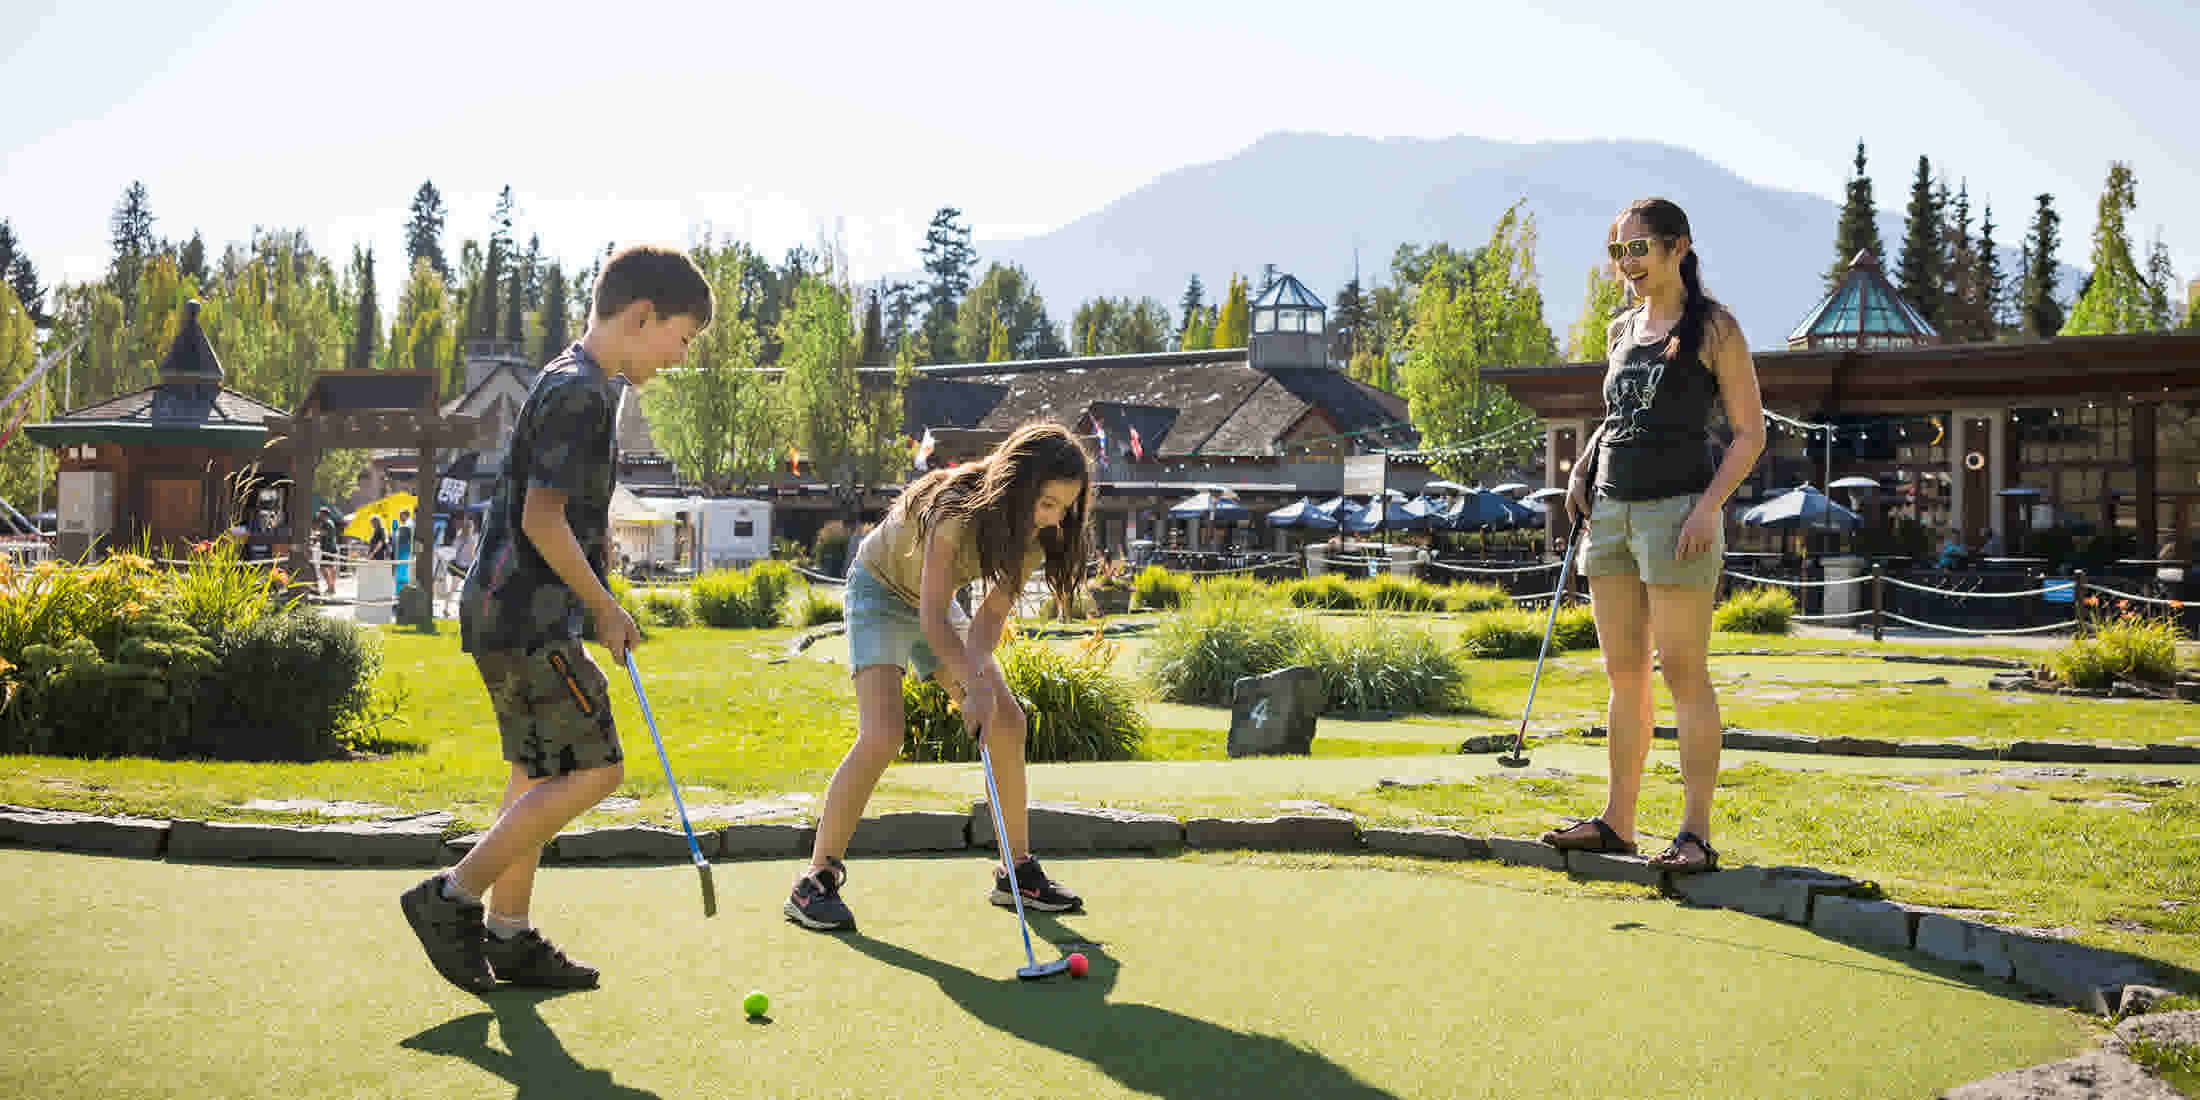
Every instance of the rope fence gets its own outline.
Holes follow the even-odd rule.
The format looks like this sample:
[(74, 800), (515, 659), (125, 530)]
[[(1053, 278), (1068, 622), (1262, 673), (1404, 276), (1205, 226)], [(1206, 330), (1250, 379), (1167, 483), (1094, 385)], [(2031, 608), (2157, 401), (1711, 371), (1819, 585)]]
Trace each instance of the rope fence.
[(1886, 618), (1924, 629), (1971, 635), (2007, 635), (2037, 633), (2074, 628), (2080, 625), (2075, 618), (2055, 623), (2027, 627), (1990, 629), (1982, 628), (1963, 628), (1925, 622), (1890, 612), (1884, 612)]
[(1484, 575), (1515, 575), (1536, 572), (1543, 572), (1559, 568), (1565, 563), (1557, 561), (1517, 568), (1502, 568), (1474, 567), (1434, 561), (1430, 561), (1430, 565), (1435, 568), (1451, 572)]
[(2184, 602), (2179, 600), (2154, 598), (2127, 593), (2105, 586), (2096, 584), (2089, 586), (2089, 592), (2145, 604), (2170, 607), (2180, 609), (2184, 606)]

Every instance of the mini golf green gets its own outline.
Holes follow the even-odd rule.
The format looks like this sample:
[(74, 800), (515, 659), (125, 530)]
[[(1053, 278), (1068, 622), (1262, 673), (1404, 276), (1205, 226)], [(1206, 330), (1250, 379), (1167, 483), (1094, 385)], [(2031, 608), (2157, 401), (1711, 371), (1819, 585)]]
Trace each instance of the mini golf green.
[[(998, 1097), (1006, 1095), (1216, 1097), (1916, 1097), (2002, 1070), (2070, 1056), (2090, 1037), (2075, 1014), (2026, 1002), (2008, 988), (1842, 944), (1781, 923), (1647, 898), (1588, 897), (1525, 873), (1349, 858), (1327, 866), (1219, 858), (1050, 860), (1050, 868), (1089, 898), (1092, 914), (1034, 920), (1045, 956), (1081, 949), (1094, 963), (1090, 979), (1023, 983), (1013, 918), (983, 903), (986, 863), (974, 857), (858, 861), (847, 896), (864, 919), (860, 935), (818, 935), (789, 926), (777, 914), (795, 862), (719, 865), (720, 916), (702, 919), (693, 872), (685, 867), (547, 870), (535, 913), (555, 939), (607, 971), (605, 988), (590, 993), (462, 995), (431, 974), (394, 901), (420, 872), (191, 865), (0, 849), (0, 874), (15, 885), (0, 902), (2, 1095), (26, 1097)], [(739, 1001), (753, 987), (771, 995), (771, 1017), (747, 1021)]]

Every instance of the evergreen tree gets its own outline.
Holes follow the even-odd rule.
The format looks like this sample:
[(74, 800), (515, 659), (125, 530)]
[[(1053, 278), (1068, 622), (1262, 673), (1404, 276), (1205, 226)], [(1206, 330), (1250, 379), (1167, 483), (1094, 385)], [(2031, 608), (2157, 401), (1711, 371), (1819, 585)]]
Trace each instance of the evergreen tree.
[(110, 219), (110, 237), (113, 253), (109, 279), (110, 285), (124, 305), (126, 319), (133, 318), (139, 276), (145, 263), (157, 250), (157, 241), (153, 234), (154, 218), (147, 205), (147, 190), (141, 181), (134, 181), (125, 191)]
[(376, 295), (373, 253), (371, 246), (362, 251), (355, 245), (354, 262), (359, 289), (349, 354), (346, 364), (347, 369), (364, 370), (374, 367), (380, 324)]
[(1941, 215), (1935, 199), (1928, 157), (1920, 155), (1906, 215), (1905, 234), (1895, 280), (1900, 293), (1926, 320), (1937, 328), (1942, 320), (1940, 296), (1943, 282)]
[(560, 263), (551, 260), (545, 267), (543, 279), (545, 290), (542, 312), (543, 343), (534, 360), (539, 363), (547, 363), (565, 350), (572, 340), (569, 325), (570, 294)]
[(1982, 339), (2000, 339), (2003, 331), (2006, 299), (2008, 294), (2007, 281), (1999, 266), (1990, 201), (1984, 206), (1979, 238), (1974, 250), (1974, 275), (1971, 281), (1977, 298), (1977, 309), (1984, 328)]
[(2073, 335), (2146, 331), (2149, 326), (2149, 307), (2146, 280), (2136, 265), (2127, 226), (2127, 213), (2136, 207), (2136, 180), (2128, 162), (2112, 162), (2097, 210), (2089, 281), (2071, 310), (2062, 332)]
[(464, 361), (457, 351), (459, 338), (456, 312), (449, 287), (428, 256), (415, 260), (399, 303), (388, 356), (392, 368), (431, 371), (437, 379), (442, 394), (457, 394), (464, 383)]
[(1989, 342), (1994, 336), (1990, 307), (1983, 297), (1978, 282), (1980, 273), (1975, 244), (1971, 234), (1971, 216), (1967, 185), (1965, 180), (1946, 211), (1943, 226), (1943, 254), (1946, 264), (1942, 295), (1946, 319), (1940, 330), (1945, 342)]
[(1182, 321), (1177, 334), (1180, 344), (1184, 333), (1204, 307), (1204, 289), (1197, 273), (1193, 273), (1190, 277), (1187, 287), (1178, 304)]
[(859, 350), (859, 363), (868, 366), (888, 365), (891, 360), (884, 333), (883, 311), (878, 290), (874, 289), (864, 294), (865, 304)]
[(880, 295), (883, 300), (884, 334), (890, 357), (898, 359), (910, 335), (910, 324), (920, 304), (916, 286), (907, 282), (895, 281), (881, 284)]
[(1857, 143), (1854, 174), (1847, 185), (1847, 194), (1837, 227), (1834, 262), (1825, 277), (1825, 292), (1830, 294), (1846, 276), (1851, 262), (1859, 252), (1867, 249), (1884, 263), (1886, 253), (1879, 234), (1871, 178), (1865, 174), (1866, 162), (1865, 146), (1861, 138)]
[(943, 206), (935, 214), (927, 229), (923, 265), (928, 277), (924, 295), (927, 308), (923, 324), (922, 345), (927, 361), (941, 363), (952, 361), (956, 353), (956, 310), (958, 304), (968, 292), (977, 258), (970, 241), (971, 229), (960, 222), (961, 210)]
[(1226, 297), (1216, 316), (1211, 346), (1217, 348), (1238, 348), (1248, 346), (1250, 331), (1250, 289), (1248, 279), (1233, 272)]
[(1188, 351), (1212, 349), (1216, 314), (1215, 307), (1209, 306), (1198, 309), (1185, 326), (1180, 339), (1181, 349)]
[(0, 218), (0, 279), (11, 288), (34, 328), (50, 327), (54, 319), (45, 309), (46, 289), (41, 285), (33, 261), (21, 245), (8, 221)]
[(453, 279), (453, 272), (445, 256), (441, 242), (447, 213), (439, 192), (430, 179), (423, 182), (412, 200), (407, 230), (406, 260), (408, 272), (419, 260), (426, 259), (436, 273), (448, 283)]
[(2172, 295), (2177, 285), (2172, 259), (2166, 244), (2157, 233), (2149, 245), (2146, 278), (2149, 329), (2155, 331), (2170, 331), (2174, 323)]
[(206, 249), (200, 232), (195, 229), (192, 236), (178, 252), (179, 274), (201, 289), (205, 288), (209, 274), (206, 261)]
[(1330, 322), (1332, 359), (1348, 363), (1359, 353), (1370, 317), (1367, 300), (1359, 278), (1357, 274), (1337, 292)]
[(525, 309), (531, 312), (542, 309), (543, 286), (542, 258), (539, 233), (531, 233), (528, 247), (524, 256), (522, 269), (525, 277)]
[(994, 263), (956, 307), (955, 357), (968, 362), (1001, 361), (993, 358), (996, 323), (1005, 328), (1007, 359), (1042, 358), (1042, 337), (1053, 329), (1042, 297), (1028, 275), (1020, 266)]
[(2037, 340), (2051, 339), (2063, 328), (2064, 311), (2055, 293), (2058, 280), (2059, 216), (2054, 210), (2052, 193), (2037, 194), (2035, 216), (2026, 238), (2019, 308), (2024, 336)]
[(523, 345), (526, 333), (525, 322), (525, 307), (527, 276), (526, 271), (516, 265), (505, 285), (505, 342), (515, 345)]

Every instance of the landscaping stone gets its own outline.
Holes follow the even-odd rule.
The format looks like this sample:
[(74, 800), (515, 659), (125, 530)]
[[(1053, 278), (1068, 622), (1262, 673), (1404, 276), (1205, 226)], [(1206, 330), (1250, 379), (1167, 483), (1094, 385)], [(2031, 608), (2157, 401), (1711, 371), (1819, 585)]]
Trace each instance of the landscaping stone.
[(2010, 1071), (1942, 1093), (1942, 1100), (2149, 1100), (2180, 1100), (2182, 1094), (2129, 1059), (2099, 1050), (2073, 1059)]
[(402, 815), (403, 811), (396, 807), (372, 803), (345, 800), (331, 801), (315, 799), (253, 799), (236, 805), (232, 808), (245, 811), (277, 813), (311, 813), (330, 818), (367, 818)]
[(1339, 815), (1295, 815), (1258, 819), (1196, 818), (1185, 823), (1185, 843), (1191, 848), (1311, 851), (1354, 851), (1362, 847), (1357, 827), (1350, 816)]
[[(1034, 851), (1042, 853), (1109, 851), (1171, 851), (1185, 846), (1185, 827), (1178, 819), (1162, 814), (1110, 808), (1033, 802), (1029, 808), (1029, 843)], [(967, 826), (972, 846), (989, 850), (995, 849), (994, 829), (987, 801), (980, 800), (972, 804)]]
[[(1377, 789), (1408, 788), (1420, 788), (1444, 785), (1451, 781), (1437, 777), (1416, 777), (1412, 778), (1394, 777), (1383, 777), (1377, 780)], [(1470, 751), (1462, 748), (1462, 752)]]
[(1594, 880), (1624, 882), (1663, 888), (1666, 884), (1667, 872), (1651, 865), (1642, 857), (1572, 850), (1563, 853), (1567, 870), (1575, 876)]
[(2052, 938), (2005, 931), (2003, 949), (2010, 960), (2013, 980), (2100, 1015), (2112, 1015), (2124, 986), (2134, 984), (2164, 984), (2152, 967), (2135, 957)]
[(801, 813), (807, 800), (789, 798), (774, 798), (725, 803), (708, 802), (702, 803), (689, 803), (687, 807), (691, 822), (712, 821), (743, 821), (781, 817)]
[(1790, 732), (1755, 730), (1727, 730), (1722, 737), (1722, 746), (1729, 749), (1796, 753), (1814, 753), (1819, 751), (1819, 739), (1813, 736)]
[(2151, 744), (2146, 747), (2146, 763), (2168, 764), (2200, 763), (2200, 746), (2173, 744)]
[(1493, 836), (1486, 837), (1485, 842), (1492, 857), (1508, 864), (1523, 866), (1534, 866), (1563, 871), (1567, 869), (1565, 852), (1534, 839)]
[[(2200, 1047), (2200, 1009), (2131, 1017), (2117, 1026), (2106, 1047), (2111, 1053), (2124, 1053), (2129, 1045), (2144, 1041), (2167, 1046), (2184, 1047)], [(2134, 986), (2125, 990), (2125, 1002), (2128, 1007), (2133, 1004), (2132, 990), (2145, 990), (2140, 1000), (2147, 1004), (2169, 995), (2169, 991), (2156, 988)], [(2140, 1009), (2126, 1008), (2132, 1012)]]
[(1959, 759), (1994, 759), (1998, 754), (1994, 749), (1960, 743), (1955, 741), (1938, 742), (1903, 742), (1896, 745), (1895, 756), (1902, 757)]
[(1915, 930), (1923, 914), (1893, 902), (1836, 896), (1818, 898), (1813, 910), (1810, 927), (1820, 934), (1850, 942), (1875, 946), (1907, 949), (1913, 947)]
[(2005, 948), (2007, 933), (1995, 927), (1946, 915), (1927, 913), (1920, 917), (1916, 925), (1913, 943), (1914, 949), (1926, 955), (1943, 961), (1978, 967), (1989, 977), (2006, 979), (2012, 975), (2013, 968)]
[(1817, 750), (1820, 754), (1858, 756), (1894, 756), (1898, 754), (1898, 743), (1880, 739), (1837, 736), (1820, 738)]
[(437, 866), (444, 856), (443, 829), (450, 819), (447, 813), (385, 821), (305, 826), (177, 820), (170, 827), (167, 855), (174, 860), (217, 861), (321, 861), (352, 865)]
[(850, 843), (849, 852), (856, 854), (963, 849), (969, 846), (969, 814), (944, 811), (906, 811), (865, 818), (859, 824)]
[[(2148, 1012), (2158, 1002), (2165, 998), (2175, 995), (2175, 991), (2155, 986), (2141, 985), (2126, 985), (2117, 1006), (2117, 1013), (2122, 1016)], [(2200, 1045), (2200, 1036), (2196, 1036), (2189, 1041)]]
[(1392, 854), (1411, 855), (1442, 859), (1487, 859), (1490, 854), (1489, 846), (1483, 838), (1444, 828), (1420, 826), (1416, 827), (1365, 827), (1360, 832), (1369, 851)]
[(1857, 890), (1863, 885), (1848, 877), (1804, 867), (1746, 867), (1674, 877), (1673, 888), (1692, 904), (1730, 909), (1807, 925), (1815, 900), (1824, 895), (1842, 895)]
[(779, 858), (808, 855), (814, 845), (815, 827), (797, 822), (759, 823), (750, 822), (727, 826), (714, 832), (718, 840), (719, 858)]
[(1232, 689), (1232, 719), (1227, 742), (1227, 754), (1233, 758), (1255, 755), (1309, 755), (1316, 730), (1316, 720), (1325, 700), (1319, 672), (1311, 666), (1299, 665), (1283, 668), (1267, 674), (1236, 679)]
[(171, 822), (159, 819), (104, 816), (78, 812), (0, 805), (0, 842), (17, 843), (40, 848), (79, 850), (149, 858), (160, 857), (169, 839)]
[(1515, 741), (1515, 734), (1486, 734), (1468, 737), (1461, 744), (1458, 750), (1461, 754), (1481, 754), (1510, 752)]
[(2143, 746), (2047, 741), (2019, 741), (2009, 745), (2004, 757), (2011, 760), (2074, 763), (2148, 763), (2148, 749)]
[[(574, 830), (557, 836), (558, 855), (562, 861), (616, 861), (683, 862), (692, 860), (684, 830), (654, 825), (624, 825), (619, 826)], [(718, 838), (716, 832), (697, 833), (697, 842), (706, 860), (718, 855)]]
[(2020, 669), (2028, 667), (2024, 661), (2010, 659), (1987, 657), (1889, 653), (1882, 655), (1880, 659), (1892, 663), (1912, 663), (1938, 665), (2011, 669)]

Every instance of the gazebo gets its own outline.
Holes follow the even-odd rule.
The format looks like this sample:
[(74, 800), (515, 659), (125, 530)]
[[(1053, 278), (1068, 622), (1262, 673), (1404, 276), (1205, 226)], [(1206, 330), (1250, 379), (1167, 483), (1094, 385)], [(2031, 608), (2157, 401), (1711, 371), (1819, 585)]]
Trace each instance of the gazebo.
[[(64, 559), (76, 559), (97, 548), (147, 539), (156, 547), (199, 541), (245, 525), (249, 551), (264, 555), (291, 538), (285, 505), (291, 481), (287, 449), (269, 450), (269, 419), (283, 417), (284, 411), (223, 387), (224, 371), (199, 321), (200, 302), (189, 301), (180, 330), (161, 363), (156, 385), (70, 411), (24, 430), (30, 438), (59, 452), (60, 497), (56, 551)], [(273, 458), (273, 468), (258, 463)]]
[(1844, 348), (1909, 347), (1940, 343), (1939, 334), (1890, 283), (1869, 249), (1858, 252), (1841, 283), (1789, 333), (1787, 344), (1790, 351)]

